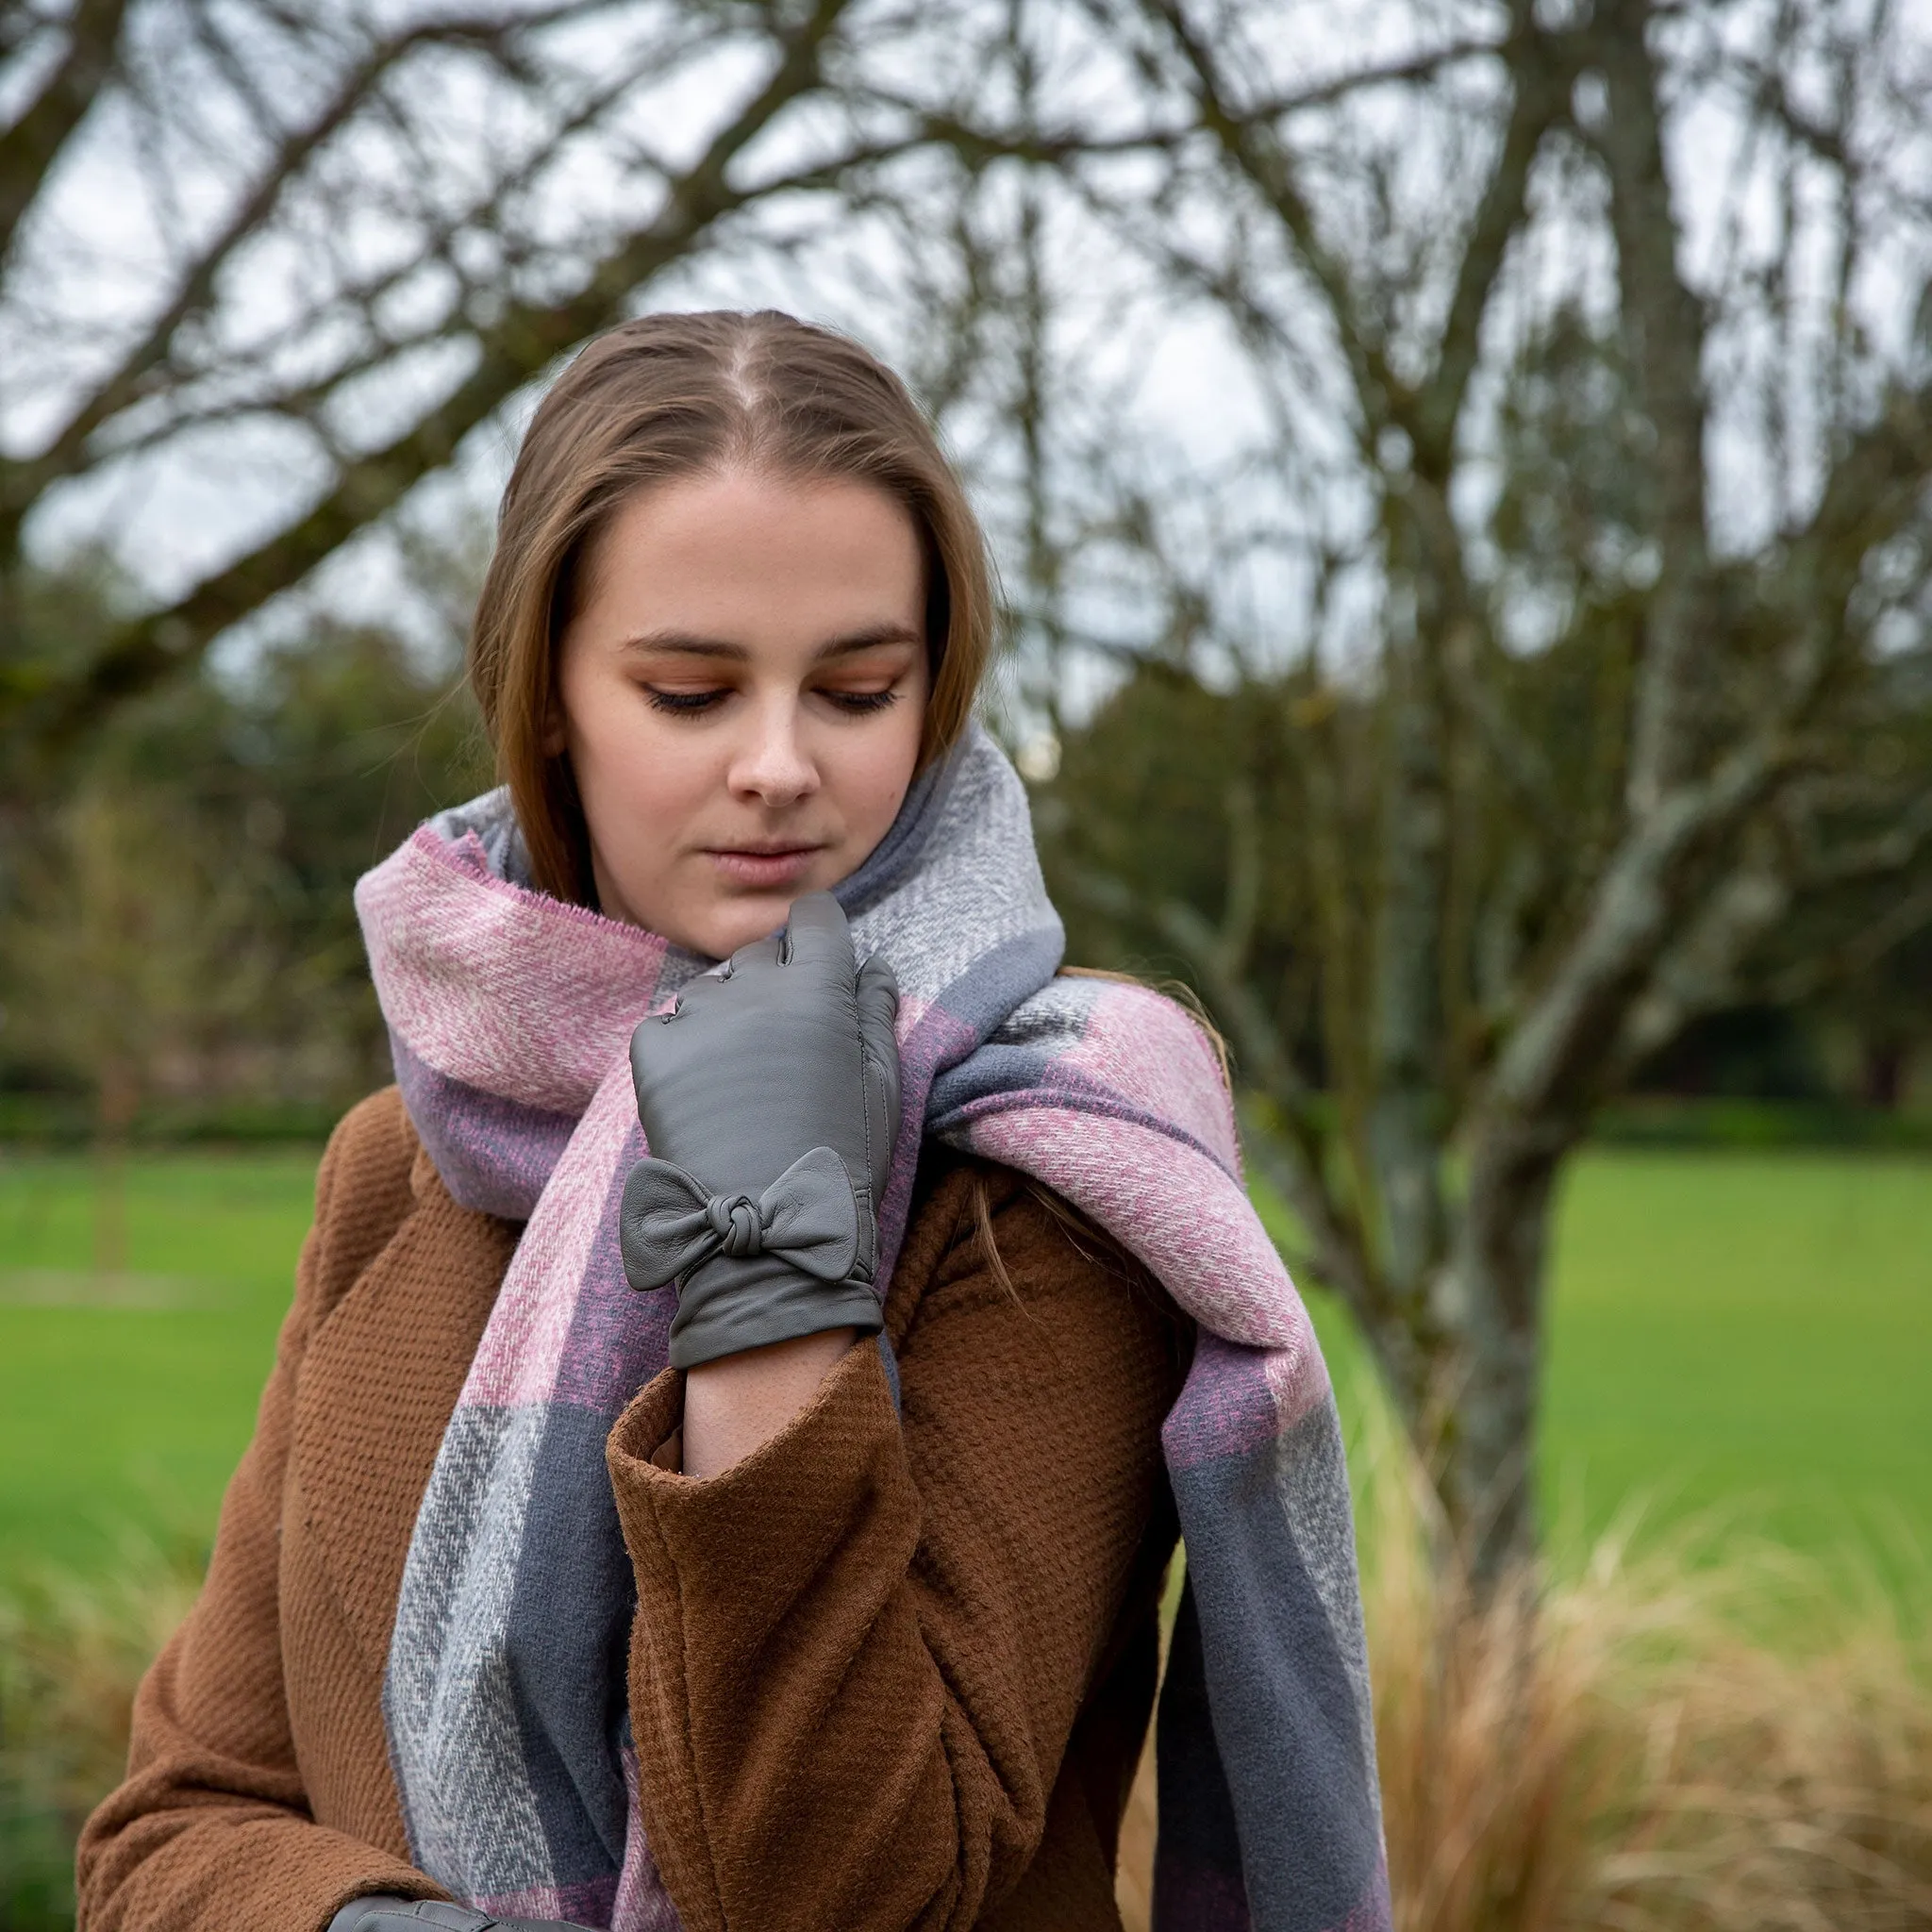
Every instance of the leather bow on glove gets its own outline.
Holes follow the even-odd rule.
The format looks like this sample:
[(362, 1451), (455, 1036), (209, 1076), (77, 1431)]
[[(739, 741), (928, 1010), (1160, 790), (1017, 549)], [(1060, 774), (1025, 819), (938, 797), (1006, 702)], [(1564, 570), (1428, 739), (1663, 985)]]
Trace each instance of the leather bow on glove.
[(785, 934), (740, 949), (721, 970), (687, 984), (671, 1013), (643, 1021), (633, 1033), (630, 1053), (639, 1113), (651, 1154), (627, 1177), (621, 1215), (621, 1245), (628, 1281), (638, 1291), (680, 1283), (668, 1358), (677, 1368), (834, 1327), (879, 1330), (876, 1213), (900, 1121), (899, 1064), (893, 1028), (898, 994), (890, 966), (876, 955), (857, 971), (845, 915), (827, 892), (796, 901)]
[(563, 1922), (496, 1917), (476, 1909), (441, 1901), (408, 1900), (397, 1895), (371, 1894), (353, 1899), (334, 1915), (327, 1932), (585, 1932)]

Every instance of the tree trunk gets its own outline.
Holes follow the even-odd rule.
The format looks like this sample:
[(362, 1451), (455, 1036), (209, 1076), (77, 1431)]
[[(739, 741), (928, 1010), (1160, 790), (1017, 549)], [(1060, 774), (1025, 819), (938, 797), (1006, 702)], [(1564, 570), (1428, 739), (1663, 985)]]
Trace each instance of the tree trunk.
[(1479, 1121), (1472, 1141), (1470, 1174), (1450, 1261), (1441, 1284), (1451, 1323), (1455, 1423), (1438, 1477), (1448, 1519), (1479, 1587), (1489, 1588), (1532, 1551), (1536, 1540), (1534, 1458), (1541, 1357), (1541, 1317), (1548, 1227), (1556, 1177), (1576, 1136), (1563, 1125), (1511, 1115)]
[(1906, 1041), (1896, 1034), (1886, 1034), (1865, 1041), (1862, 1098), (1869, 1107), (1896, 1112), (1903, 1097), (1907, 1058)]
[(1532, 1555), (1536, 1541), (1534, 1463), (1541, 1353), (1541, 1309), (1554, 1184), (1574, 1135), (1544, 1124), (1502, 1120), (1487, 1122), (1474, 1139), (1467, 1191), (1452, 1216), (1447, 1260), (1433, 1274), (1421, 1320), (1391, 1308), (1379, 1323), (1362, 1309), (1356, 1310), (1390, 1393), (1435, 1487), (1441, 1508), (1443, 1563), (1464, 1567), (1479, 1593), (1486, 1594)]

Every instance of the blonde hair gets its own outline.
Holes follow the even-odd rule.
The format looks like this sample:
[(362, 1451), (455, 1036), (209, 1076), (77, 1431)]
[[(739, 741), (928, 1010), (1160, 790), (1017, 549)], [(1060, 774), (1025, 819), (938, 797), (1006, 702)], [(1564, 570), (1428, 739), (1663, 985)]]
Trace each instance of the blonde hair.
[(679, 477), (741, 466), (791, 478), (848, 478), (880, 490), (904, 508), (917, 530), (926, 569), (925, 623), (930, 675), (919, 769), (943, 754), (962, 734), (991, 654), (994, 624), (991, 575), (984, 535), (931, 425), (898, 377), (855, 341), (781, 313), (718, 311), (641, 317), (594, 339), (556, 382), (533, 416), (501, 503), (495, 547), (473, 624), (468, 673), (541, 889), (571, 903), (593, 903), (588, 833), (566, 754), (546, 749), (556, 703), (557, 657), (594, 543), (620, 506), (640, 491)]

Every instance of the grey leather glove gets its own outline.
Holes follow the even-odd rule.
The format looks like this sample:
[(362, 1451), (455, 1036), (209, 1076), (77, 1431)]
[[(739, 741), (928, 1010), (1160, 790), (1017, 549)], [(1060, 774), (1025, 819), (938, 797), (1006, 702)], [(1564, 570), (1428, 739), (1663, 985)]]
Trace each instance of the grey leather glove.
[(583, 1932), (557, 1921), (499, 1918), (479, 1910), (445, 1902), (408, 1900), (397, 1895), (371, 1894), (353, 1899), (334, 1915), (327, 1932), (489, 1932), (489, 1928), (501, 1928), (501, 1932)]
[(848, 1325), (865, 1334), (879, 1330), (876, 1214), (900, 1122), (899, 1063), (893, 1027), (898, 993), (890, 966), (876, 955), (857, 972), (846, 917), (827, 892), (796, 901), (785, 934), (740, 949), (720, 972), (687, 984), (671, 1014), (644, 1020), (633, 1032), (630, 1056), (640, 1117), (651, 1153), (627, 1176), (619, 1227), (627, 1278), (640, 1291), (679, 1282), (679, 1306), (671, 1329), (669, 1361), (679, 1369), (795, 1337)]

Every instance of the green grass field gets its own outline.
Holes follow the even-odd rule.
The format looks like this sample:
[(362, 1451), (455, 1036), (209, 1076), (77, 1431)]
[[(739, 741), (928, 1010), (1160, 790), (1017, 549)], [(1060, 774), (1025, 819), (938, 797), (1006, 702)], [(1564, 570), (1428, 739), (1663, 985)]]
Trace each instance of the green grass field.
[(279, 1151), (231, 1156), (188, 1155), (136, 1158), (127, 1174), (130, 1278), (104, 1299), (89, 1280), (92, 1198), (89, 1165), (83, 1158), (0, 1156), (0, 1572), (28, 1554), (81, 1562), (98, 1558), (129, 1522), (167, 1536), (208, 1534), (224, 1484), (247, 1439), (312, 1206), (314, 1153)]
[[(1838, 1156), (1597, 1153), (1575, 1163), (1558, 1218), (1541, 1474), (1546, 1508), (1594, 1530), (1635, 1496), (1650, 1498), (1657, 1524), (1719, 1507), (1805, 1549), (1834, 1552), (1854, 1537), (1932, 1545), (1932, 1163)], [(96, 1563), (129, 1522), (170, 1537), (208, 1535), (225, 1476), (246, 1440), (309, 1210), (313, 1156), (275, 1153), (146, 1157), (129, 1170), (130, 1277), (104, 1289), (90, 1280), (91, 1174), (82, 1159), (0, 1154), (0, 1573), (35, 1558)], [(1355, 1386), (1348, 1340), (1332, 1309), (1317, 1311), (1341, 1386)]]
[(1795, 1155), (1728, 1158), (1680, 1153), (1593, 1157), (1575, 1173), (1562, 1212), (1547, 1387), (1551, 1424), (1544, 1471), (1554, 1505), (1567, 1485), (1580, 1489), (1588, 1520), (1598, 1522), (1636, 1491), (1651, 1492), (1665, 1514), (1732, 1508), (1797, 1547), (1824, 1551), (1854, 1527), (1885, 1541), (1894, 1531), (1932, 1552), (1932, 1163)]

